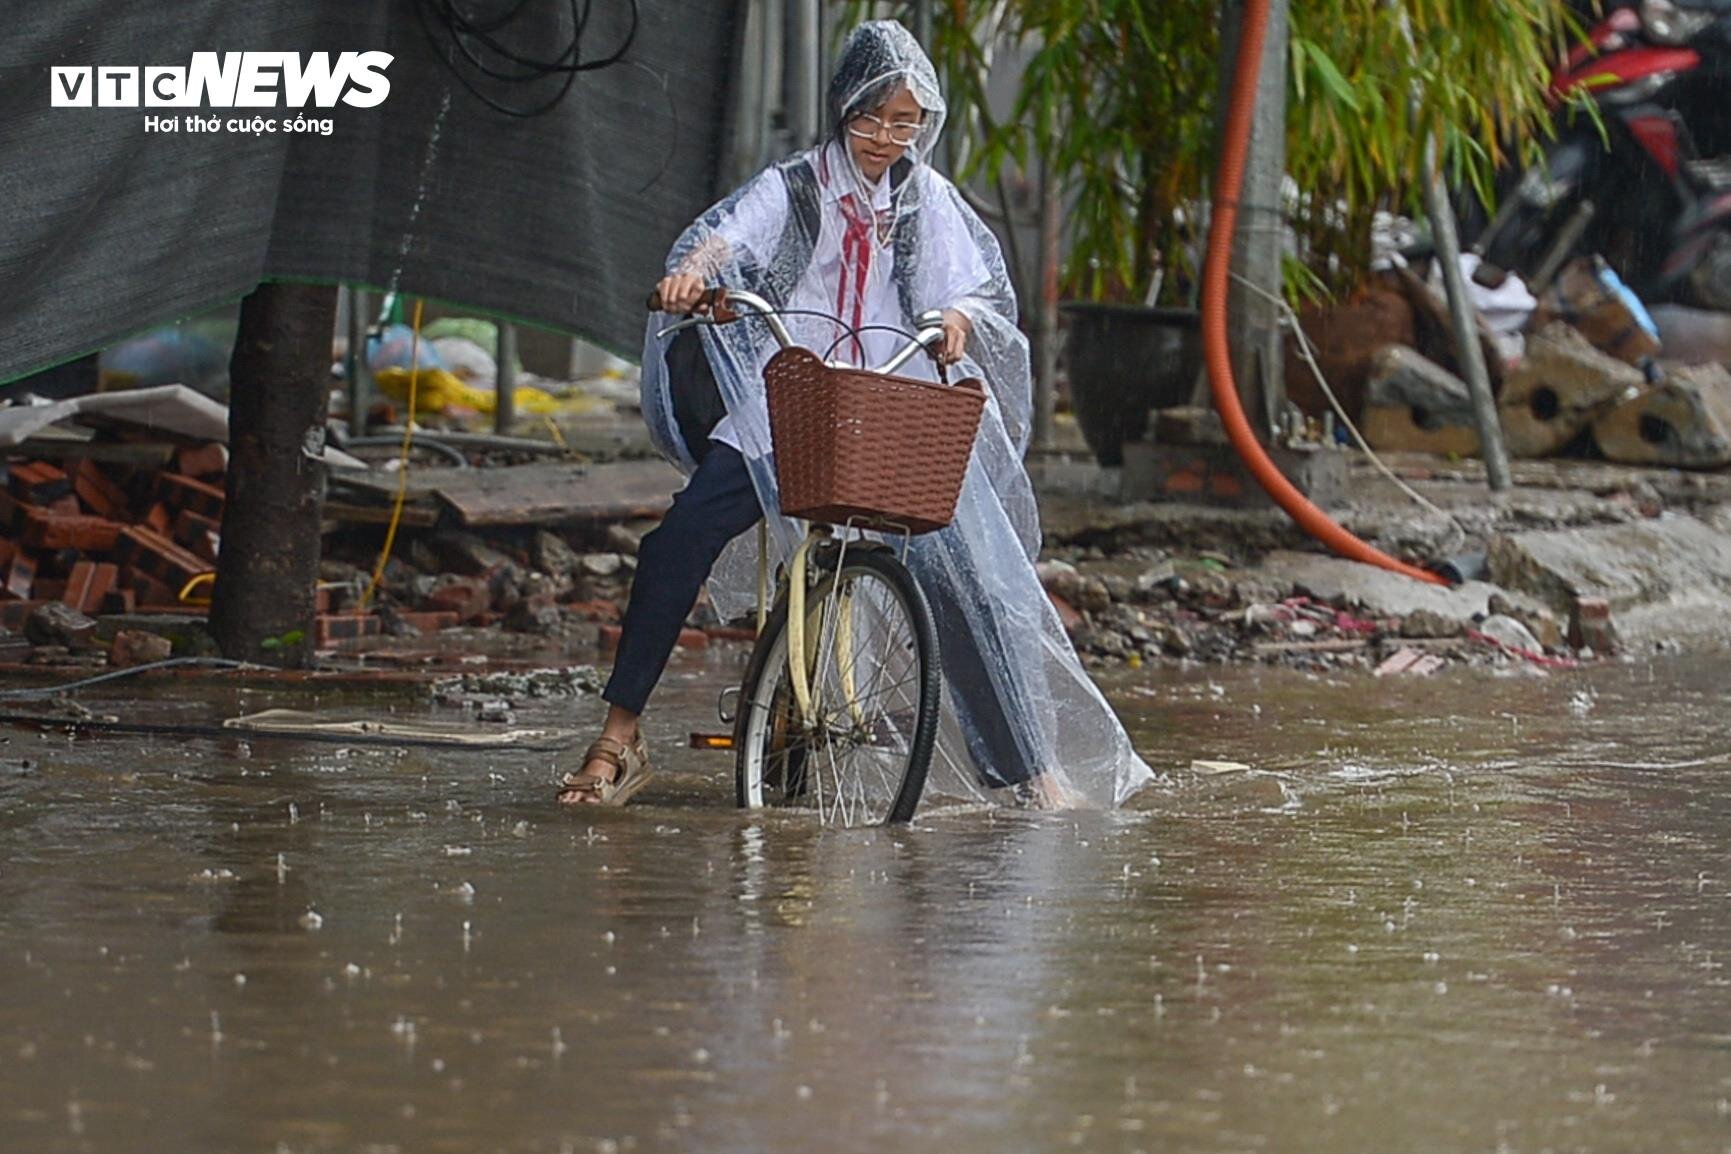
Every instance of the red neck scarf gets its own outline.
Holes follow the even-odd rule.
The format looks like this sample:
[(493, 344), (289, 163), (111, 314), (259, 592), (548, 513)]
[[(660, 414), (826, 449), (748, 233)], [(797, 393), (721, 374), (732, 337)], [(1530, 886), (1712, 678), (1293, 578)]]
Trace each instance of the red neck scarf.
[[(841, 262), (836, 309), (837, 316), (856, 330), (863, 324), (864, 297), (872, 262), (875, 221), (869, 209), (862, 209), (854, 193), (847, 193), (839, 201), (846, 223), (841, 245)], [(862, 363), (865, 355), (858, 336), (853, 340), (855, 360)], [(851, 314), (849, 309), (851, 295)]]

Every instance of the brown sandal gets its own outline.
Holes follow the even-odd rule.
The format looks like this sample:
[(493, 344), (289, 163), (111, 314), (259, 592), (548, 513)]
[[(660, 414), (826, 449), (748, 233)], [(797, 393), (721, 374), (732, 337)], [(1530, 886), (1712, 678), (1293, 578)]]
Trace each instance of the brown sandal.
[[(583, 772), (568, 772), (560, 778), (557, 799), (561, 804), (576, 805), (622, 806), (654, 776), (640, 731), (629, 745), (616, 739), (603, 736), (595, 740), (585, 753), (582, 765), (600, 761), (613, 767), (617, 774), (610, 779)], [(577, 799), (595, 795), (598, 802)]]

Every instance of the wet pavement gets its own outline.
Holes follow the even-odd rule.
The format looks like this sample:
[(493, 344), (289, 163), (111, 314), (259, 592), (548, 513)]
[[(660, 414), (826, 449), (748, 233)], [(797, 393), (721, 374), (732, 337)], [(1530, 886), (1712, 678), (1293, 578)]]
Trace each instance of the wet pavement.
[[(549, 755), (0, 733), (0, 1151), (844, 1151), (1723, 1150), (1731, 1147), (1731, 758), (1722, 701), (1731, 661), (1676, 661), (1541, 676), (1460, 669), (1430, 680), (1322, 679), (1276, 669), (1144, 670), (1108, 685), (1150, 763), (1173, 772), (1126, 813), (1037, 815), (934, 804), (912, 828), (844, 833), (733, 810), (730, 758), (676, 749), (739, 657), (725, 650), (682, 662), (652, 727), (665, 774), (626, 812), (566, 814), (553, 808)], [(202, 720), (274, 706), (366, 706), (404, 718), (450, 716), (399, 690), (335, 699), (157, 683), (84, 699), (107, 713)], [(526, 707), (519, 721), (594, 724), (599, 702)], [(1248, 762), (1256, 773), (1191, 773), (1193, 757)]]

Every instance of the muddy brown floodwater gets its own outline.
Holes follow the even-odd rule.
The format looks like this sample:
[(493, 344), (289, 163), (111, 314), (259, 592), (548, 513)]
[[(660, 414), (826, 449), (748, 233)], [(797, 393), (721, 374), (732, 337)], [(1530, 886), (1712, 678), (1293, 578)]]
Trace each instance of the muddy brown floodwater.
[[(1731, 1146), (1731, 765), (1724, 692), (1731, 662), (1677, 660), (1544, 676), (1457, 671), (1429, 680), (1318, 679), (1281, 670), (1147, 671), (1108, 687), (1152, 763), (1175, 771), (1126, 813), (1041, 815), (934, 806), (911, 828), (848, 833), (734, 811), (727, 756), (664, 750), (664, 777), (627, 811), (568, 815), (551, 805), (547, 756), (0, 732), (0, 1144), (4, 1152), (881, 1151), (1721, 1151)], [(158, 682), (86, 701), (126, 716), (206, 718), (305, 699)], [(655, 718), (660, 739), (704, 723), (721, 668), (683, 666)], [(592, 699), (520, 715), (590, 725), (600, 714)], [(1249, 762), (1258, 774), (1190, 774), (1192, 757)], [(398, 696), (399, 716), (433, 714)]]

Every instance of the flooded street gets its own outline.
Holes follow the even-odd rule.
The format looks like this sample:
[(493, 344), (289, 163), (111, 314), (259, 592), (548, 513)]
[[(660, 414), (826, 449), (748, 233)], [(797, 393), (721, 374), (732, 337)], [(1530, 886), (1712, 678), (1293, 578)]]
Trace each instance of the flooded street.
[[(1126, 813), (1041, 815), (932, 805), (912, 828), (846, 833), (733, 810), (730, 757), (675, 749), (692, 726), (709, 728), (728, 653), (684, 664), (651, 718), (663, 775), (627, 811), (567, 814), (553, 807), (548, 755), (189, 739), (79, 738), (6, 729), (0, 751), (0, 1148), (8, 1152), (147, 1151), (950, 1151), (1718, 1151), (1731, 1148), (1731, 769), (1723, 691), (1731, 662), (1675, 660), (1544, 676), (1459, 670), (1434, 679), (1317, 678), (1274, 669), (1142, 671), (1107, 685), (1150, 764), (1172, 773)], [(97, 710), (157, 721), (317, 703), (293, 694), (159, 682), (81, 698)], [(600, 702), (524, 709), (520, 721), (592, 726)], [(399, 691), (357, 704), (410, 717), (451, 716)], [(1193, 758), (1248, 762), (1259, 774), (1189, 772)]]

